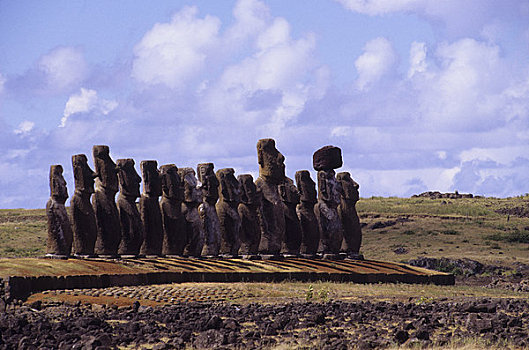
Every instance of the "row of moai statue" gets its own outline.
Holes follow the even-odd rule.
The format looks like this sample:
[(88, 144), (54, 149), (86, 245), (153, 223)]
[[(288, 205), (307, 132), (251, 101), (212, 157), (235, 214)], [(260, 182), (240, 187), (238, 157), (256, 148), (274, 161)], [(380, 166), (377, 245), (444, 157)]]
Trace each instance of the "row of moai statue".
[[(65, 206), (68, 195), (61, 165), (52, 165), (50, 169), (50, 182), (51, 196), (46, 207), (48, 219), (48, 256), (107, 257), (167, 256), (271, 258), (284, 256), (337, 259), (343, 257), (363, 259), (359, 253), (362, 237), (360, 224), (355, 206), (359, 198), (358, 185), (347, 172), (335, 174), (334, 169), (342, 166), (341, 150), (333, 146), (323, 147), (313, 154), (313, 166), (317, 170), (318, 192), (308, 170), (297, 171), (295, 177), (296, 183), (285, 175), (284, 156), (277, 150), (273, 139), (260, 139), (257, 144), (259, 177), (255, 182), (250, 174), (239, 175), (236, 179), (233, 168), (224, 168), (215, 172), (213, 163), (198, 164), (196, 174), (193, 168), (178, 168), (173, 164), (162, 165), (159, 169), (156, 160), (147, 160), (140, 163), (142, 178), (136, 173), (134, 159), (118, 159), (116, 163), (111, 159), (108, 146), (97, 145), (93, 147), (94, 172), (89, 166), (85, 154), (73, 155), (72, 161), (75, 184), (75, 191), (70, 204), (71, 214), (69, 219)], [(140, 183), (143, 177), (143, 191), (140, 195)], [(136, 202), (139, 196), (139, 210)]]

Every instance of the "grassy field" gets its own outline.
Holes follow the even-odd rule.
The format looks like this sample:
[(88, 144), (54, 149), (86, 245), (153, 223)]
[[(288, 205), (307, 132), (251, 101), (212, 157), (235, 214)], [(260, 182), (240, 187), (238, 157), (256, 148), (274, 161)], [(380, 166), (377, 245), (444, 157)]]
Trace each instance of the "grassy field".
[[(366, 258), (398, 262), (402, 262), (422, 256), (435, 257), (460, 258), (466, 257), (485, 263), (509, 266), (513, 266), (515, 262), (529, 264), (529, 217), (521, 217), (499, 213), (520, 208), (529, 211), (529, 195), (505, 199), (488, 198), (458, 199), (397, 198), (386, 198), (374, 197), (361, 199), (357, 205), (363, 228), (363, 239), (362, 252)], [(0, 210), (0, 257), (24, 257), (41, 256), (45, 254), (46, 238), (46, 217), (43, 209), (28, 210), (18, 209)]]

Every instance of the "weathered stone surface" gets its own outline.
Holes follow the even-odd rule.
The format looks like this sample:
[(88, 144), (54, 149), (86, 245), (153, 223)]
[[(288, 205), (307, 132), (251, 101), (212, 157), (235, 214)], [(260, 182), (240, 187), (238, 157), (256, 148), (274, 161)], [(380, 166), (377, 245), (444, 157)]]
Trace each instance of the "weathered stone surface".
[(82, 154), (72, 156), (72, 162), (75, 185), (75, 191), (70, 203), (73, 232), (73, 244), (72, 251), (73, 255), (89, 256), (94, 254), (94, 249), (97, 236), (97, 229), (95, 215), (90, 199), (94, 191), (94, 179), (96, 175), (88, 165), (86, 155)]
[(144, 160), (140, 164), (143, 180), (143, 192), (140, 198), (140, 213), (143, 224), (144, 232), (144, 236), (140, 251), (141, 255), (161, 255), (162, 251), (163, 237), (163, 231), (161, 211), (160, 210), (159, 197), (162, 193), (161, 179), (160, 174), (157, 168), (157, 162), (154, 160)]
[(336, 169), (341, 167), (343, 163), (342, 162), (341, 149), (337, 147), (333, 146), (325, 146), (317, 150), (313, 155), (313, 166), (316, 171), (325, 170), (329, 170)]
[(214, 163), (200, 163), (197, 167), (198, 178), (201, 184), (200, 189), (202, 193), (202, 204), (198, 207), (198, 211), (203, 224), (203, 227), (205, 235), (205, 241), (202, 253), (203, 256), (216, 256), (219, 254), (221, 243), (221, 233), (220, 224), (216, 209), (216, 204), (219, 198), (219, 182), (214, 172)]
[(334, 170), (322, 171), (318, 171), (318, 201), (314, 208), (316, 218), (318, 222), (318, 226), (320, 233), (320, 243), (318, 251), (324, 254), (339, 254), (343, 238), (343, 230), (342, 225), (337, 208), (340, 202), (341, 197), (341, 186), (336, 180)]
[(253, 182), (253, 177), (249, 174), (238, 175), (241, 192), (241, 200), (238, 206), (238, 212), (241, 219), (241, 227), (240, 234), (241, 246), (238, 252), (243, 255), (254, 255), (258, 253), (259, 244), (261, 235), (262, 213), (262, 195)]
[(135, 163), (133, 159), (117, 159), (118, 176), (120, 191), (117, 201), (117, 206), (119, 214), (121, 230), (121, 241), (117, 252), (122, 255), (137, 255), (139, 254), (144, 235), (144, 230), (140, 214), (136, 205), (136, 200), (140, 195), (140, 186), (141, 178), (137, 173), (135, 169)]
[(94, 252), (99, 255), (110, 256), (116, 256), (121, 239), (119, 215), (115, 200), (115, 196), (118, 190), (118, 183), (116, 165), (109, 155), (109, 147), (105, 145), (95, 145), (92, 149), (95, 168), (98, 177), (96, 180), (96, 190), (92, 202), (96, 218), (97, 230), (97, 237)]
[(64, 256), (66, 257), (70, 255), (73, 237), (72, 228), (66, 210), (64, 203), (68, 197), (66, 182), (63, 177), (63, 169), (61, 165), (51, 165), (49, 175), (50, 183), (50, 198), (47, 203), (46, 208), (48, 230), (47, 249), (47, 254), (55, 256)]
[(343, 241), (342, 250), (351, 257), (358, 256), (360, 249), (362, 238), (362, 234), (360, 222), (356, 209), (356, 204), (359, 199), (359, 185), (353, 180), (348, 172), (339, 172), (336, 177), (343, 190), (340, 204), (338, 207), (338, 212), (342, 223), (344, 239)]
[(184, 251), (184, 255), (197, 257), (201, 255), (205, 240), (205, 234), (202, 221), (199, 215), (197, 207), (202, 203), (202, 196), (201, 192), (197, 187), (197, 180), (195, 176), (195, 171), (191, 168), (179, 168), (178, 172), (184, 184), (184, 201), (182, 205), (182, 214), (184, 215), (186, 222), (186, 232), (187, 242)]
[(216, 206), (217, 213), (219, 218), (221, 238), (220, 253), (225, 256), (237, 256), (241, 245), (240, 239), (241, 219), (238, 212), (238, 205), (240, 201), (240, 185), (234, 175), (234, 169), (230, 168), (224, 168), (217, 171), (216, 174), (220, 187), (220, 198)]
[(316, 196), (317, 195), (315, 183), (310, 176), (310, 172), (307, 170), (296, 171), (295, 177), (297, 186), (300, 196), (300, 204), (297, 205), (296, 212), (299, 219), (302, 233), (302, 242), (300, 250), (301, 254), (313, 255), (317, 253), (319, 243), (320, 239), (319, 235), (318, 224), (314, 211), (314, 206), (317, 201)]
[(259, 176), (256, 181), (256, 185), (263, 195), (263, 221), (259, 251), (261, 254), (272, 255), (279, 255), (285, 235), (285, 208), (278, 191), (278, 185), (285, 181), (285, 173), (284, 156), (277, 150), (273, 139), (260, 139), (257, 144), (257, 151), (259, 167)]
[(182, 181), (178, 173), (178, 168), (173, 164), (160, 166), (160, 172), (162, 179), (162, 198), (160, 202), (160, 206), (162, 214), (163, 232), (163, 242), (162, 253), (165, 255), (183, 255), (184, 248), (187, 241), (185, 226), (186, 224), (184, 215), (182, 213), (182, 204), (184, 197), (184, 189)]
[(284, 204), (285, 214), (285, 237), (282, 248), (282, 253), (289, 255), (298, 255), (300, 252), (300, 248), (302, 240), (302, 234), (299, 219), (296, 212), (296, 208), (300, 200), (300, 195), (292, 179), (285, 177), (284, 182), (277, 187), (281, 198)]

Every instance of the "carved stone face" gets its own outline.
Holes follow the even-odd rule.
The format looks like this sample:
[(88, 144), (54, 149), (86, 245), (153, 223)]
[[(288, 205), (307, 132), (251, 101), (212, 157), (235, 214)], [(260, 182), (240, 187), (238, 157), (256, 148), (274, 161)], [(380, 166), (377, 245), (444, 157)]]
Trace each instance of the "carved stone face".
[(219, 182), (214, 172), (214, 163), (202, 163), (197, 166), (198, 179), (201, 183), (200, 190), (201, 188), (203, 198), (209, 200), (213, 201), (217, 201), (219, 197), (218, 190)]
[(50, 168), (50, 175), (49, 173), (50, 181), (50, 187), (51, 197), (56, 201), (60, 203), (64, 204), (68, 197), (68, 193), (66, 184), (67, 184), (62, 174), (63, 173), (63, 169), (61, 165), (51, 165)]
[(317, 199), (316, 198), (317, 194), (316, 189), (316, 185), (310, 176), (310, 172), (306, 170), (296, 171), (295, 177), (297, 185), (298, 190), (300, 195), (300, 200), (304, 202), (316, 203)]
[(157, 168), (157, 161), (153, 160), (144, 160), (146, 161), (141, 161), (140, 166), (142, 174), (143, 180), (143, 192), (151, 196), (159, 196), (162, 194), (161, 179), (160, 174)]
[(93, 148), (93, 154), (95, 169), (98, 177), (98, 181), (101, 186), (106, 190), (114, 193), (118, 191), (118, 183), (116, 165), (110, 157), (109, 154), (109, 147), (105, 145), (94, 145)]
[(300, 197), (299, 193), (292, 180), (287, 178), (287, 182), (286, 180), (283, 184), (278, 185), (278, 191), (281, 197), (282, 201), (288, 204), (295, 204), (299, 203), (300, 199)]
[(238, 175), (238, 181), (240, 185), (241, 195), (240, 199), (242, 203), (249, 205), (255, 204), (259, 202), (259, 198), (261, 194), (258, 190), (253, 180), (253, 177), (249, 174)]
[(72, 163), (74, 176), (75, 188), (77, 192), (88, 194), (94, 193), (94, 179), (96, 176), (95, 172), (88, 166), (86, 154), (79, 154), (72, 156)]
[(136, 198), (140, 196), (140, 187), (141, 177), (137, 173), (134, 167), (135, 163), (133, 159), (118, 159), (117, 162), (118, 176), (120, 188), (120, 193), (126, 196)]
[(342, 191), (340, 183), (336, 179), (334, 170), (328, 170), (326, 171), (318, 171), (318, 198), (332, 205), (336, 205), (340, 203), (341, 195)]
[(257, 144), (257, 149), (259, 168), (259, 172), (260, 176), (279, 183), (284, 179), (285, 175), (285, 167), (284, 163), (285, 157), (275, 148), (275, 141), (272, 139), (260, 139)]
[(359, 199), (359, 184), (353, 180), (348, 172), (339, 172), (336, 177), (341, 184), (343, 191), (343, 195), (345, 199), (350, 200), (357, 202)]
[(195, 171), (191, 168), (182, 168), (178, 169), (178, 173), (183, 182), (184, 190), (184, 201), (188, 203), (201, 203), (201, 191), (197, 187), (197, 180), (195, 176)]
[(231, 202), (239, 202), (241, 193), (240, 186), (239, 182), (237, 180), (234, 175), (234, 168), (225, 168), (217, 171), (216, 175), (219, 181), (221, 190), (221, 195), (223, 200)]
[(163, 196), (177, 201), (182, 202), (184, 198), (184, 187), (179, 174), (178, 173), (178, 168), (173, 164), (168, 164), (160, 167), (160, 172), (162, 180), (162, 188)]

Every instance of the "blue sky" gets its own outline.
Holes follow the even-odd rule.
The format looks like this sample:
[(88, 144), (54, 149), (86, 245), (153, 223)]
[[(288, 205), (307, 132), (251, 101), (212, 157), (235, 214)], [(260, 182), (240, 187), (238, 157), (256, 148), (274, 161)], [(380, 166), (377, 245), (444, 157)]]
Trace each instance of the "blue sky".
[(174, 163), (181, 167), (214, 161), (216, 169), (232, 167), (239, 173), (258, 174), (255, 144), (259, 138), (273, 137), (286, 159), (287, 175), (292, 177), (296, 170), (311, 169), (312, 152), (324, 145), (333, 144), (343, 149), (344, 165), (339, 171), (349, 171), (360, 184), (361, 196), (406, 196), (428, 190), (469, 192), (489, 196), (513, 196), (529, 192), (529, 1), (459, 0), (439, 0), (178, 1), (0, 1), (0, 208), (43, 208), (49, 195), (48, 174), (50, 164), (63, 164), (70, 194), (74, 193), (70, 156), (84, 152), (91, 158), (92, 144), (108, 144), (113, 158), (134, 158), (138, 166), (143, 159), (157, 159), (159, 164)]

